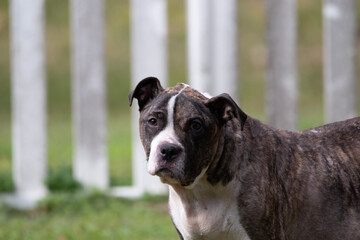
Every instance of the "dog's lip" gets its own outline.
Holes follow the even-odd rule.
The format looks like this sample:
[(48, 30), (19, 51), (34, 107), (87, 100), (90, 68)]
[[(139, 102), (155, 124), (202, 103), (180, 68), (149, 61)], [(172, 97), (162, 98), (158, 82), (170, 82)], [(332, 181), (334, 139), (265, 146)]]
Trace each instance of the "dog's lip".
[(160, 178), (161, 182), (170, 185), (180, 185), (180, 184), (173, 171), (167, 167), (162, 167), (158, 169), (155, 174), (156, 175)]
[(160, 177), (174, 178), (174, 174), (169, 168), (165, 167), (160, 167), (160, 168), (156, 170), (155, 175), (159, 176)]
[(162, 167), (157, 170), (155, 175), (157, 175), (160, 179), (162, 183), (167, 184), (175, 188), (181, 187), (185, 187), (189, 186), (192, 182), (182, 182), (181, 179), (177, 178), (174, 172), (169, 168), (165, 167)]

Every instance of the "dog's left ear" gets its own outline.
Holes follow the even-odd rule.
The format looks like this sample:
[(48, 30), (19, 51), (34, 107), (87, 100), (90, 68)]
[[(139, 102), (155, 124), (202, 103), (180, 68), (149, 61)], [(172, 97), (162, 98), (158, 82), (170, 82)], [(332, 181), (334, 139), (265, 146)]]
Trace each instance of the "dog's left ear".
[(135, 89), (129, 94), (129, 99), (130, 105), (131, 107), (134, 98), (138, 99), (139, 111), (141, 111), (146, 104), (153, 99), (161, 92), (164, 90), (160, 83), (160, 82), (157, 78), (153, 77), (148, 77), (139, 82)]
[(241, 129), (243, 129), (243, 127), (247, 118), (247, 116), (238, 106), (232, 98), (228, 94), (224, 93), (224, 94), (219, 95), (208, 100), (205, 104), (210, 110), (213, 114), (217, 116), (220, 121), (220, 123), (224, 124), (228, 121), (234, 118), (236, 118), (240, 121), (241, 125)]

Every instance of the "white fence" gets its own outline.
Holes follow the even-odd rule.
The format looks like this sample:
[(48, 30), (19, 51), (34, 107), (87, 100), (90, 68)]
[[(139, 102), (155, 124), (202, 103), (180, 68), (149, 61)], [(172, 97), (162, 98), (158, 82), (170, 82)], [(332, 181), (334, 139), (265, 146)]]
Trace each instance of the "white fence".
[[(110, 191), (113, 196), (139, 197), (145, 192), (156, 193), (165, 193), (167, 188), (156, 179), (145, 172), (144, 152), (138, 138), (137, 126), (138, 110), (133, 107), (133, 186), (109, 188), (108, 161), (106, 146), (106, 131), (104, 39), (104, 0), (71, 0), (73, 114), (75, 147), (74, 162), (74, 177), (84, 185)], [(10, 199), (23, 206), (30, 206), (47, 194), (44, 180), (46, 176), (46, 107), (44, 27), (44, 0), (10, 0), (11, 31), (13, 134), (13, 172), (16, 194)], [(238, 82), (237, 57), (237, 0), (187, 0), (188, 71), (188, 80), (195, 88), (215, 94), (222, 92), (227, 92), (235, 96)], [(323, 8), (324, 28), (324, 75), (326, 120), (329, 122), (357, 115), (356, 70), (356, 23), (355, 0), (325, 0)], [(280, 128), (295, 129), (297, 116), (297, 52), (296, 47), (297, 31), (296, 0), (266, 0), (268, 58), (267, 113), (270, 124)], [(166, 86), (167, 78), (167, 11), (166, 0), (131, 0), (131, 40), (132, 86), (136, 85), (138, 81), (147, 76), (157, 76)]]

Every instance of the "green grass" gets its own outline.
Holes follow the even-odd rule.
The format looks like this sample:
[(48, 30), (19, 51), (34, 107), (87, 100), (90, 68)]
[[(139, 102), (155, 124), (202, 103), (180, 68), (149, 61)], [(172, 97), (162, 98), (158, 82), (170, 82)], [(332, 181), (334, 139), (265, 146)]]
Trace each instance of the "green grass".
[[(46, 4), (46, 46), (47, 68), (48, 147), (49, 187), (51, 181), (64, 183), (59, 186), (55, 184), (50, 187), (53, 191), (46, 200), (42, 202), (38, 208), (30, 211), (17, 211), (0, 204), (0, 239), (34, 239), (38, 240), (47, 239), (65, 240), (74, 239), (177, 239), (175, 230), (172, 226), (167, 210), (166, 198), (148, 197), (134, 201), (107, 197), (99, 194), (87, 196), (80, 192), (71, 193), (74, 186), (70, 175), (73, 155), (71, 113), (71, 73), (70, 66), (71, 48), (69, 26), (69, 1), (59, 0), (48, 0)], [(130, 31), (129, 0), (106, 0), (106, 52), (107, 74), (108, 148), (110, 167), (111, 185), (130, 185), (132, 181), (131, 176), (131, 143), (130, 112), (127, 95), (130, 90)], [(323, 124), (322, 61), (322, 36), (321, 1), (303, 0), (298, 2), (298, 48), (299, 96), (299, 128), (304, 129)], [(239, 104), (244, 111), (255, 118), (265, 121), (265, 85), (266, 67), (265, 22), (263, 1), (244, 0), (239, 3), (239, 73), (241, 80), (239, 86)], [(0, 192), (13, 190), (11, 178), (11, 125), (10, 58), (8, 1), (0, 1), (0, 188)], [(180, 82), (186, 82), (186, 38), (185, 1), (168, 0), (169, 33), (168, 52), (169, 70), (169, 86)]]
[(39, 207), (33, 210), (27, 211), (18, 211), (0, 204), (0, 224), (1, 228), (0, 235), (0, 239), (15, 240), (35, 240), (44, 239), (67, 240), (118, 239), (126, 239), (138, 240), (142, 239), (153, 240), (165, 240), (177, 239), (177, 234), (171, 223), (170, 217), (167, 212), (167, 205), (165, 197), (148, 197), (135, 201), (131, 201), (122, 199), (110, 198), (100, 194), (94, 194), (90, 195), (78, 194), (59, 193), (52, 195), (41, 203)]

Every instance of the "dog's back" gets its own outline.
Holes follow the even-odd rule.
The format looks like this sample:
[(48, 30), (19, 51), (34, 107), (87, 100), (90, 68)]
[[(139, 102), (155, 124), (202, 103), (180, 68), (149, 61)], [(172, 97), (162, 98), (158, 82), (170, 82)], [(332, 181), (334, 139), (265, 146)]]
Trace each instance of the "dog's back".
[[(303, 217), (303, 222), (295, 229), (296, 235), (306, 234), (306, 228), (313, 230), (308, 232), (319, 233), (318, 237), (313, 235), (305, 236), (305, 238), (320, 239), (360, 239), (360, 117), (339, 122), (308, 130), (303, 133), (302, 145), (306, 145), (314, 149), (304, 156), (309, 161), (319, 161), (314, 166), (316, 171), (313, 178), (317, 181), (308, 180), (308, 199), (304, 201), (304, 208), (309, 208), (307, 213)], [(318, 142), (311, 146), (312, 141), (307, 140), (311, 136)]]
[[(272, 148), (272, 150), (267, 150), (272, 154), (268, 159), (268, 163), (266, 175), (261, 181), (270, 184), (265, 188), (271, 190), (263, 195), (265, 200), (255, 199), (254, 195), (245, 194), (241, 197), (254, 200), (260, 207), (263, 203), (264, 209), (259, 211), (266, 213), (259, 219), (258, 224), (249, 228), (254, 230), (254, 234), (248, 234), (258, 239), (281, 239), (360, 239), (360, 117), (352, 119), (330, 124), (300, 132), (292, 132), (272, 129), (260, 123), (253, 124), (252, 128), (262, 127), (267, 134), (262, 142), (255, 144), (264, 146), (255, 151)], [(246, 217), (242, 219), (247, 223), (247, 217), (255, 214), (244, 210)], [(264, 233), (255, 233), (256, 229), (265, 229)], [(267, 232), (266, 229), (272, 230)]]

